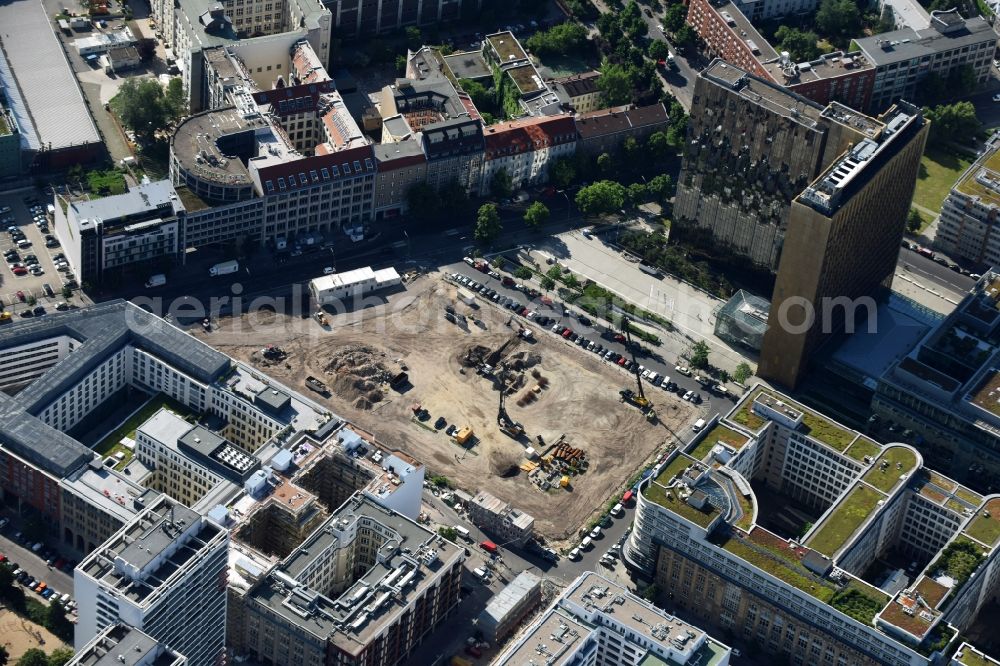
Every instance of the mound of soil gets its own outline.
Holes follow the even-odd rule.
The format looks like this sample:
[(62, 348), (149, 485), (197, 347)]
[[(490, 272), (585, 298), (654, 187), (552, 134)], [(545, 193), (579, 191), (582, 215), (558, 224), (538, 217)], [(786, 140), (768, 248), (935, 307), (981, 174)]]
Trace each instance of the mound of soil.
[(341, 349), (334, 354), (323, 368), (326, 373), (332, 375), (332, 379), (329, 383), (331, 390), (353, 402), (354, 406), (359, 409), (371, 409), (373, 405), (383, 400), (381, 386), (383, 382), (388, 382), (393, 376), (394, 372), (388, 369), (383, 361), (385, 353), (369, 346), (355, 345)]

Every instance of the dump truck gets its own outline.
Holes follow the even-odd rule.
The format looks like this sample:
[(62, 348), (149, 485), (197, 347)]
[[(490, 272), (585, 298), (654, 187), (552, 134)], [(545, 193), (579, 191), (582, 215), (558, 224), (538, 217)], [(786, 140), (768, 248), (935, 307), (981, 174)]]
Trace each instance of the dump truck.
[(214, 265), (208, 270), (211, 277), (219, 276), (234, 273), (239, 270), (239, 262), (236, 260), (231, 260), (219, 263)]
[(314, 376), (308, 376), (305, 381), (307, 388), (308, 388), (318, 393), (325, 395), (329, 393), (329, 389), (324, 383)]

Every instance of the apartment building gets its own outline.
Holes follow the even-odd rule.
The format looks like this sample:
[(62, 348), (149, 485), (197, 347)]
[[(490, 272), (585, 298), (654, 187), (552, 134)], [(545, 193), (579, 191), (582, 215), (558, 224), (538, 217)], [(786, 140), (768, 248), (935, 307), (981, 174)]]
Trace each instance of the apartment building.
[(96, 460), (59, 481), (60, 499), (59, 532), (62, 545), (84, 555), (91, 552), (117, 532), (138, 513), (154, 500), (159, 493), (146, 487), (133, 478), (106, 465), (102, 461)]
[(410, 135), (407, 139), (374, 145), (374, 153), (377, 171), (375, 181), (375, 195), (373, 210), (376, 220), (404, 215), (409, 209), (408, 192), (413, 186), (426, 180), (427, 174), (427, 163), (420, 143)]
[(669, 120), (665, 106), (659, 103), (642, 107), (615, 107), (579, 114), (574, 118), (578, 137), (578, 151), (592, 156), (619, 151), (629, 136), (641, 144), (654, 132), (666, 130)]
[[(810, 663), (933, 664), (949, 653), (985, 603), (997, 593), (1000, 496), (982, 496), (925, 466), (917, 450), (902, 444), (882, 445), (773, 390), (755, 386), (722, 418), (714, 418), (693, 441), (667, 458), (640, 486), (634, 529), (622, 552), (627, 565), (652, 579), (677, 604), (705, 620), (795, 664)], [(954, 574), (954, 563), (969, 557), (970, 567)], [(764, 512), (760, 506), (780, 499), (775, 509)]]
[(437, 0), (430, 2), (415, 0), (365, 2), (361, 0), (324, 0), (324, 4), (333, 15), (336, 32), (347, 37), (366, 38), (399, 30), (408, 26), (431, 25), (454, 21), (465, 15), (472, 15), (482, 10), (482, 0)]
[(236, 656), (281, 666), (392, 664), (403, 662), (423, 639), (450, 616), (458, 603), (464, 550), (411, 520), (358, 492), (332, 513), (327, 521), (268, 573), (262, 575), (233, 600), (240, 622), (232, 624), (228, 642)]
[(470, 521), (478, 527), (503, 543), (513, 543), (524, 546), (533, 534), (534, 518), (529, 515), (485, 491), (479, 491), (466, 506)]
[(875, 67), (875, 79), (872, 92), (871, 109), (878, 111), (901, 99), (918, 98), (920, 82), (928, 75), (933, 73), (945, 78), (956, 68), (968, 65), (974, 70), (976, 82), (980, 85), (988, 81), (997, 41), (997, 35), (992, 25), (980, 15), (966, 20), (956, 9), (931, 12), (929, 28), (917, 30), (906, 28), (854, 40), (865, 57)]
[(67, 662), (67, 666), (185, 666), (189, 663), (187, 658), (136, 628), (123, 624), (110, 625), (99, 633)]
[(561, 103), (575, 113), (587, 113), (602, 109), (602, 94), (596, 83), (601, 73), (593, 71), (553, 79), (549, 82), (552, 90), (557, 94)]
[(139, 629), (153, 639), (184, 655), (192, 666), (217, 664), (225, 655), (226, 577), (229, 536), (226, 530), (168, 497), (162, 495), (81, 563), (74, 572), (74, 592), (78, 602), (78, 620), (75, 630), (75, 646), (80, 651), (107, 627), (120, 623)]
[(739, 3), (715, 0), (692, 0), (689, 6), (687, 21), (703, 40), (710, 54), (767, 81), (783, 86), (793, 92), (824, 106), (835, 101), (865, 112), (869, 107), (875, 80), (875, 69), (861, 51), (828, 53), (810, 61), (794, 63), (786, 52), (777, 52), (754, 27), (742, 10), (755, 11), (759, 8), (757, 3)]
[(878, 380), (871, 408), (883, 424), (908, 432), (907, 437), (917, 442), (922, 454), (938, 468), (947, 472), (977, 488), (992, 488), (1000, 484), (1000, 411), (997, 388), (1000, 383), (1000, 359), (997, 355), (1000, 334), (1000, 274), (990, 269), (948, 316), (926, 334), (912, 350), (889, 367)]
[(551, 166), (559, 159), (575, 155), (577, 144), (576, 128), (572, 118), (566, 114), (557, 116), (531, 117), (498, 123), (484, 128), (485, 151), (479, 190), (481, 196), (489, 195), (494, 180), (499, 173), (505, 173), (513, 190), (535, 186), (547, 182)]
[(595, 572), (586, 571), (565, 588), (555, 601), (493, 659), (494, 666), (517, 666), (545, 661), (549, 663), (631, 664), (664, 663), (692, 666), (699, 664), (728, 666), (732, 650), (697, 627), (685, 622), (635, 595), (625, 587)]
[(929, 127), (919, 108), (901, 101), (879, 117), (879, 132), (855, 143), (792, 201), (758, 368), (760, 376), (794, 388), (807, 369), (808, 361), (824, 341), (854, 331), (857, 324), (868, 325), (875, 316), (875, 299), (890, 289)]
[(542, 579), (526, 569), (520, 573), (499, 592), (494, 595), (478, 617), (477, 628), (482, 631), (486, 641), (493, 644), (499, 644), (512, 632), (516, 630), (524, 617), (536, 608), (542, 602)]
[(996, 228), (1000, 205), (1000, 134), (993, 134), (979, 157), (957, 180), (942, 204), (934, 245), (950, 257), (962, 258), (980, 265), (1000, 265), (1000, 233)]

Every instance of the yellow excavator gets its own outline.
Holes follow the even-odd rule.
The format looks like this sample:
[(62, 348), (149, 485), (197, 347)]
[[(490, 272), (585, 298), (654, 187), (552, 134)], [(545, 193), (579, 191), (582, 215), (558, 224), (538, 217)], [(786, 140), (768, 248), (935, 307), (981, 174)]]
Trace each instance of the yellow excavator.
[(645, 396), (638, 367), (633, 350), (633, 345), (630, 333), (630, 320), (623, 316), (621, 320), (621, 326), (622, 332), (625, 337), (626, 347), (631, 357), (632, 365), (632, 370), (636, 379), (637, 385), (637, 392), (625, 387), (619, 391), (622, 401), (632, 404), (644, 412), (647, 418), (650, 422), (655, 422), (657, 418), (652, 402)]

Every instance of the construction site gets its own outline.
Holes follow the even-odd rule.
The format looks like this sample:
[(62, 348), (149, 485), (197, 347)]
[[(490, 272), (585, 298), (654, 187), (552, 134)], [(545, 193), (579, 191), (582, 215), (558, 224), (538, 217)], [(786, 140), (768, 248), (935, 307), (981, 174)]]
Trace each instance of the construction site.
[(429, 476), (444, 476), (454, 486), (473, 493), (483, 489), (535, 517), (535, 531), (554, 541), (570, 539), (632, 475), (694, 418), (695, 406), (677, 399), (652, 408), (623, 398), (622, 386), (635, 386), (635, 377), (489, 303), (468, 304), (460, 299), (455, 287), (434, 273), (411, 282), (405, 291), (393, 295), (386, 306), (331, 316), (324, 327), (313, 318), (296, 318), (271, 312), (220, 320), (211, 333), (194, 327), (191, 332), (219, 349), (306, 393), (383, 441), (425, 463)]

